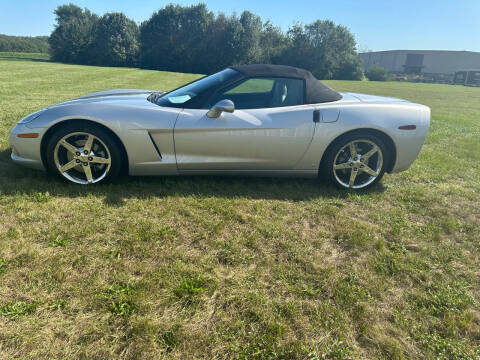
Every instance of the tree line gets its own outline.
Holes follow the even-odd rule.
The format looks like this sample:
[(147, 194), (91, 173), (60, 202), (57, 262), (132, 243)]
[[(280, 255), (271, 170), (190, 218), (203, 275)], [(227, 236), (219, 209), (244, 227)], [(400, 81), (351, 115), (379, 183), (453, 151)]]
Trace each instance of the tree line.
[(48, 36), (38, 36), (34, 37), (18, 36), (13, 36), (0, 34), (0, 52), (16, 52), (39, 53), (48, 53), (49, 49)]
[(350, 30), (329, 20), (318, 20), (310, 24), (303, 25), (299, 24), (294, 25), (285, 32), (268, 21), (264, 23), (261, 18), (249, 11), (245, 11), (238, 15), (215, 14), (207, 9), (205, 4), (183, 6), (170, 4), (158, 10), (147, 20), (138, 25), (122, 13), (107, 13), (102, 16), (98, 16), (87, 9), (83, 9), (73, 4), (59, 6), (55, 11), (56, 19), (55, 27), (49, 39), (52, 60), (70, 63), (110, 66), (138, 66), (143, 68), (170, 71), (209, 74), (234, 64), (266, 63), (292, 65), (310, 70), (317, 77), (323, 79), (361, 79), (363, 75), (361, 63), (357, 56), (355, 39)]

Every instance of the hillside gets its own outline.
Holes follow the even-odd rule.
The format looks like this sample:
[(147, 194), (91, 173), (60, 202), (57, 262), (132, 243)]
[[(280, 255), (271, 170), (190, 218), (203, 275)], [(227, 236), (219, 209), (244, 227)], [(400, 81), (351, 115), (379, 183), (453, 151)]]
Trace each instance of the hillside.
[(19, 36), (15, 36), (0, 34), (0, 52), (16, 52), (39, 53), (48, 53), (49, 49), (48, 36), (39, 36), (33, 37)]

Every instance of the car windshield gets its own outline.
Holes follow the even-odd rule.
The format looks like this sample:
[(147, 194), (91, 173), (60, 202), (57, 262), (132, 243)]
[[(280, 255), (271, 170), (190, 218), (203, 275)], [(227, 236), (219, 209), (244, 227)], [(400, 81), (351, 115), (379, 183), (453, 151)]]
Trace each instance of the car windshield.
[(212, 75), (204, 77), (198, 80), (179, 88), (169, 92), (159, 98), (156, 103), (161, 106), (172, 106), (177, 107), (182, 105), (211, 88), (215, 88), (227, 83), (236, 78), (239, 74), (238, 72), (229, 68)]

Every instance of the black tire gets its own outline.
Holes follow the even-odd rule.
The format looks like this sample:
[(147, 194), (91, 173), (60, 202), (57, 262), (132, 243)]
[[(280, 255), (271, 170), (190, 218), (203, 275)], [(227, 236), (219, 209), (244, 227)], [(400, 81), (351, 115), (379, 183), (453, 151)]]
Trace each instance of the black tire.
[[(391, 159), (391, 153), (383, 140), (379, 137), (368, 132), (357, 132), (343, 136), (336, 140), (327, 150), (322, 161), (319, 171), (319, 178), (341, 189), (346, 189), (352, 191), (364, 191), (373, 187), (381, 180)], [(365, 170), (360, 170), (361, 162), (353, 162), (352, 167), (334, 171), (334, 163), (337, 157), (337, 165), (352, 162), (350, 157), (340, 162), (337, 156), (342, 156), (341, 150), (348, 153), (344, 148), (353, 141), (359, 141), (354, 147), (365, 145), (367, 152), (369, 143), (375, 144), (379, 149), (381, 153), (375, 154), (363, 165), (369, 168), (369, 164), (378, 164), (380, 156), (382, 165), (380, 169), (375, 169), (378, 174), (375, 178), (369, 174), (362, 172)], [(343, 180), (342, 176), (349, 180), (352, 171), (355, 168), (359, 177), (354, 182), (353, 186), (346, 185), (346, 181), (340, 182)], [(365, 178), (364, 185), (362, 185), (362, 178)]]
[[(98, 139), (106, 146), (109, 153), (110, 166), (103, 177), (94, 183), (106, 182), (110, 181), (118, 177), (121, 172), (124, 159), (123, 158), (123, 153), (117, 139), (114, 138), (110, 133), (99, 126), (93, 124), (77, 122), (70, 123), (67, 123), (59, 128), (49, 137), (45, 151), (47, 170), (49, 174), (52, 174), (68, 182), (78, 184), (78, 183), (64, 176), (55, 163), (55, 150), (59, 141), (70, 134), (77, 133), (86, 133), (94, 135)], [(100, 143), (95, 146), (99, 147)], [(101, 163), (97, 166), (101, 167)]]

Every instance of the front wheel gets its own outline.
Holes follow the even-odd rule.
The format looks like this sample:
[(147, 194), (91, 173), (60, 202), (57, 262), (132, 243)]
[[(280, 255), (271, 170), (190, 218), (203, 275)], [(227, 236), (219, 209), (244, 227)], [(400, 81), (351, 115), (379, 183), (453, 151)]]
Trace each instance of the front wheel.
[(64, 179), (70, 182), (83, 185), (96, 183), (116, 177), (119, 173), (121, 168), (121, 152), (116, 142), (111, 135), (99, 127), (88, 125), (81, 126), (81, 125), (72, 124), (63, 127), (53, 134), (49, 140), (46, 151), (48, 168), (51, 172), (55, 173)]
[(331, 147), (326, 155), (325, 162), (320, 170), (326, 179), (341, 188), (356, 190), (365, 190), (373, 186), (380, 181), (385, 172), (385, 166), (388, 164), (389, 156), (387, 148), (382, 140), (376, 136), (368, 134), (354, 134), (340, 139)]

